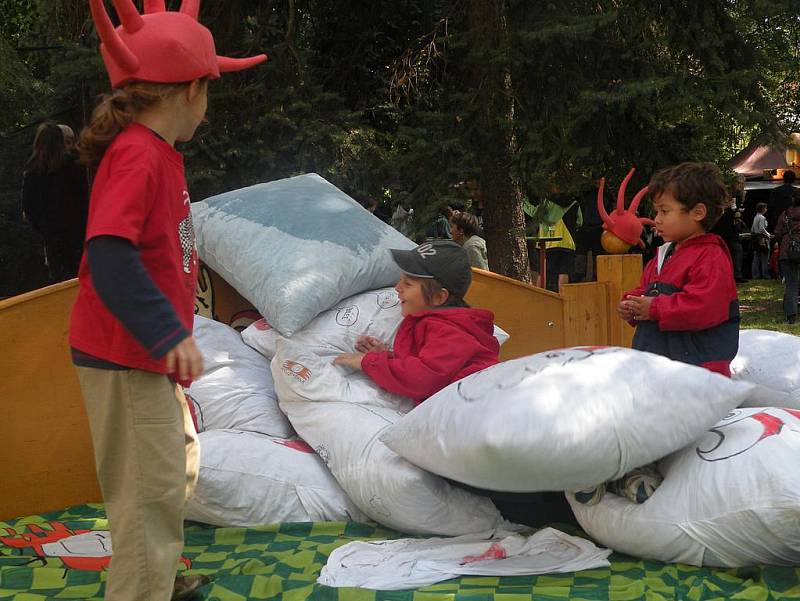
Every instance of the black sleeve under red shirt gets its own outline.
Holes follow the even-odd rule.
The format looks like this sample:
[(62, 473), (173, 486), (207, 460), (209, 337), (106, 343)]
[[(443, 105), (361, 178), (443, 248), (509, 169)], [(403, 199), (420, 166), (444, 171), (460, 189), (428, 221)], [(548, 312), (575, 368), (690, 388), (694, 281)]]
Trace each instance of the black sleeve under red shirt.
[[(89, 241), (86, 248), (87, 258), (93, 277), (95, 288), (102, 301), (110, 311), (154, 358), (161, 358), (190, 334), (181, 324), (169, 301), (161, 292), (147, 273), (136, 248), (128, 239), (114, 236), (98, 236)], [(73, 349), (72, 358), (76, 365), (109, 369), (122, 367)]]

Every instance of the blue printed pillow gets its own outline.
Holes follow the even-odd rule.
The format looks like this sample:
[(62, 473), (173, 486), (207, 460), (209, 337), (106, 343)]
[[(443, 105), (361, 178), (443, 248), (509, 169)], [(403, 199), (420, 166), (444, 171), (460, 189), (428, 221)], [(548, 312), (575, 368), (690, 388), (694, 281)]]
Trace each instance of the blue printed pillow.
[(388, 249), (409, 249), (415, 246), (410, 240), (372, 215), (351, 198), (316, 173), (256, 185), (222, 194), (191, 205), (199, 257), (257, 308), (272, 326), (287, 337), (301, 329), (316, 316), (345, 298), (364, 291), (393, 285), (399, 277), (399, 270), (392, 260)]

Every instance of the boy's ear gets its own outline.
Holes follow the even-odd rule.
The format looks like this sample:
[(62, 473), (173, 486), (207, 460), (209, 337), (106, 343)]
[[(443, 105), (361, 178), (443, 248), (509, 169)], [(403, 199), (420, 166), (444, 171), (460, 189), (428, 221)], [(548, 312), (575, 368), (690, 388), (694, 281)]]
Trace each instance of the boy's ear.
[(690, 209), (689, 213), (691, 217), (694, 221), (699, 222), (703, 221), (707, 215), (708, 212), (707, 207), (704, 203), (699, 203)]
[(203, 79), (197, 79), (192, 81), (186, 89), (187, 99), (190, 103), (194, 101), (199, 95), (203, 93), (204, 89), (207, 84), (207, 80)]
[(440, 306), (444, 304), (449, 298), (449, 291), (445, 288), (443, 288), (435, 294), (433, 298), (433, 302), (434, 306)]

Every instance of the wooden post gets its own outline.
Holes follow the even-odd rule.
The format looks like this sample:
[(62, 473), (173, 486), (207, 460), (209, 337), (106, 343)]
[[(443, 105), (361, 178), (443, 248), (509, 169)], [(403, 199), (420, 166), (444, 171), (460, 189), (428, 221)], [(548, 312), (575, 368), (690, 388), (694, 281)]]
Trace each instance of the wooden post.
[(639, 285), (643, 267), (641, 254), (627, 254), (625, 255), (602, 255), (597, 257), (597, 281), (608, 283), (609, 302), (608, 307), (608, 325), (609, 345), (631, 347), (634, 330), (618, 316), (617, 309), (622, 293)]
[(583, 283), (561, 285), (560, 294), (564, 301), (564, 346), (597, 346), (609, 344), (609, 310), (610, 296), (608, 290), (610, 285), (606, 282), (589, 282)]

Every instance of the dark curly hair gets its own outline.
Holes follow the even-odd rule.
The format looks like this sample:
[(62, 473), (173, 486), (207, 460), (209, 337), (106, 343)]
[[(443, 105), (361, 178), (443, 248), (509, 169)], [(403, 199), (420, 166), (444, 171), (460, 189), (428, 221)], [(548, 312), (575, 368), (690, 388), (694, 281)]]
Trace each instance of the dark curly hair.
[(706, 205), (706, 217), (702, 220), (701, 225), (705, 231), (710, 231), (722, 215), (729, 202), (727, 189), (723, 183), (721, 174), (717, 166), (711, 163), (685, 162), (678, 165), (661, 170), (654, 175), (649, 184), (649, 190), (650, 198), (654, 201), (666, 192), (670, 192), (678, 202), (685, 206), (687, 212), (699, 204)]

